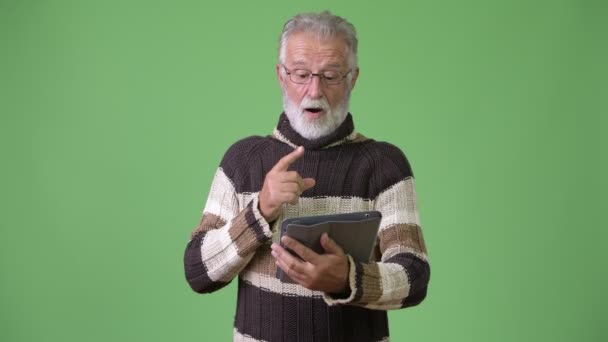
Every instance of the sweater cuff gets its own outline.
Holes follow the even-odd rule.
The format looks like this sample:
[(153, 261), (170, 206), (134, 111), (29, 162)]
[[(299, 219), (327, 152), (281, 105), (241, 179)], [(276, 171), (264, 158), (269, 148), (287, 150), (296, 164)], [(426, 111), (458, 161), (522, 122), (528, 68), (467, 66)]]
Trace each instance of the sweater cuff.
[(360, 290), (356, 288), (357, 270), (357, 265), (351, 256), (347, 254), (349, 265), (348, 288), (349, 292), (347, 296), (340, 296), (340, 294), (323, 293), (323, 298), (327, 305), (347, 304), (352, 303)]
[(271, 238), (273, 234), (269, 224), (266, 220), (261, 213), (259, 209), (259, 201), (258, 197), (259, 193), (254, 193), (256, 194), (252, 194), (252, 199), (247, 206), (249, 210), (247, 217), (248, 224), (253, 227), (256, 234), (256, 236), (259, 241), (263, 241)]

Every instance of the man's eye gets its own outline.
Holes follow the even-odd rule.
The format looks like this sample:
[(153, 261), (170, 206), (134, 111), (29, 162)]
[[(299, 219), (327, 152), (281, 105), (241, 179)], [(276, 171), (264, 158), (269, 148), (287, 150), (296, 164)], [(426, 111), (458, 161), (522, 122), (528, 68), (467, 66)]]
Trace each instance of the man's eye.
[(323, 75), (323, 76), (325, 79), (330, 81), (335, 80), (339, 78), (339, 74), (336, 72), (325, 72)]
[(294, 75), (298, 78), (303, 80), (308, 78), (310, 76), (310, 72), (305, 71), (301, 70), (296, 70), (295, 72), (294, 70)]

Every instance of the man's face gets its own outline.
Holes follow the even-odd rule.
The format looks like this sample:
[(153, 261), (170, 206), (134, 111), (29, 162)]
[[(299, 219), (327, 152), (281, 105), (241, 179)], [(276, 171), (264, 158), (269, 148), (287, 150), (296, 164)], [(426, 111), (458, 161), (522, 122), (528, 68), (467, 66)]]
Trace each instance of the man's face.
[(292, 34), (286, 43), (284, 65), (278, 64), (276, 68), (279, 81), (283, 91), (283, 103), (285, 112), (293, 127), (299, 134), (308, 139), (313, 139), (330, 134), (342, 123), (348, 112), (350, 93), (355, 84), (358, 74), (358, 69), (351, 70), (352, 78), (350, 83), (346, 77), (340, 84), (328, 85), (319, 77), (313, 76), (309, 84), (299, 84), (290, 80), (289, 75), (284, 73), (284, 67), (289, 71), (296, 69), (304, 69), (316, 74), (328, 71), (337, 71), (343, 76), (349, 71), (348, 58), (349, 50), (344, 40), (340, 37), (321, 40), (308, 33), (301, 32)]

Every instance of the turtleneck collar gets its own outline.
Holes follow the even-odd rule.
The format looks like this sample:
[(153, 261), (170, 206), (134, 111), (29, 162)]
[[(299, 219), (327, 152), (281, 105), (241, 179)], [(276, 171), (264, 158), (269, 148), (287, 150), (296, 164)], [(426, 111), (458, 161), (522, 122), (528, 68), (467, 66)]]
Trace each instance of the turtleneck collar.
[(306, 139), (293, 129), (285, 113), (282, 113), (279, 119), (279, 121), (273, 133), (273, 137), (284, 142), (293, 147), (302, 146), (308, 150), (317, 150), (345, 143), (355, 139), (359, 136), (354, 130), (354, 124), (350, 112), (340, 126), (330, 134), (316, 139)]

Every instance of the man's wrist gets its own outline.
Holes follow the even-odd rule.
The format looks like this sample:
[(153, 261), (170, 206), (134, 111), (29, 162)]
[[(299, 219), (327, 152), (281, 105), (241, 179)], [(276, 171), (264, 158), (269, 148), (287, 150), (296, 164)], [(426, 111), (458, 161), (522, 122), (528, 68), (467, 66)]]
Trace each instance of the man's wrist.
[(275, 221), (278, 216), (278, 215), (273, 216), (268, 214), (264, 207), (259, 199), (258, 200), (258, 210), (264, 219), (269, 223), (271, 223)]
[(334, 293), (332, 291), (331, 295), (332, 297), (341, 298), (348, 298), (350, 295), (351, 291), (349, 283), (350, 265), (348, 258), (344, 254), (344, 258), (346, 265), (346, 269), (342, 288), (338, 291)]

